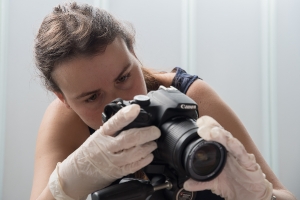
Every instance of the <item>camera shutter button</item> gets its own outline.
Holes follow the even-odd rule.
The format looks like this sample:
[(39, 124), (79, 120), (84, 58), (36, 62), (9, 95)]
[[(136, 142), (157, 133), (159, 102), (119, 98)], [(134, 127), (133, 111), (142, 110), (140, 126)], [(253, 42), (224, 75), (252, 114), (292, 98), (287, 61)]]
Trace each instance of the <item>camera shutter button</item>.
[(139, 104), (141, 107), (150, 105), (150, 98), (148, 96), (144, 95), (136, 95), (135, 97), (134, 95), (134, 100), (131, 102), (134, 103)]

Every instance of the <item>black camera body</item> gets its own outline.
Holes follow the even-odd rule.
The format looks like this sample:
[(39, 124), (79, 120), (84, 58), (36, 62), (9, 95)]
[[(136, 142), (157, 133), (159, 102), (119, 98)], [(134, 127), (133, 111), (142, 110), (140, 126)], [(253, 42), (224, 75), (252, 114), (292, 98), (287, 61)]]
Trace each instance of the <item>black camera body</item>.
[(160, 89), (156, 91), (152, 91), (145, 95), (136, 95), (133, 100), (127, 101), (120, 99), (120, 98), (113, 101), (106, 106), (102, 115), (103, 119), (103, 122), (105, 122), (119, 110), (123, 107), (133, 104), (138, 104), (141, 106), (141, 110), (137, 118), (130, 124), (122, 130), (126, 130), (132, 128), (136, 128), (149, 126), (154, 125), (159, 127), (167, 121), (179, 117), (183, 117), (190, 118), (196, 120), (198, 117), (198, 107), (196, 103), (191, 99), (173, 87), (169, 88), (160, 87)]
[(113, 101), (106, 106), (102, 115), (104, 123), (122, 108), (132, 104), (137, 104), (141, 107), (140, 112), (136, 119), (121, 131), (134, 128), (144, 127), (154, 125), (158, 127), (161, 131), (161, 137), (156, 140), (158, 147), (153, 153), (155, 158), (152, 163), (144, 168), (145, 173), (149, 176), (156, 175), (163, 175), (166, 179), (171, 181), (174, 186), (178, 189), (182, 188), (183, 182), (189, 178), (199, 181), (208, 181), (216, 177), (223, 169), (226, 159), (226, 149), (219, 143), (212, 141), (206, 141), (199, 137), (197, 130), (196, 120), (198, 119), (198, 106), (195, 101), (190, 98), (173, 87), (168, 88), (161, 86), (158, 90), (149, 92), (147, 95), (136, 95), (133, 100), (126, 101), (119, 98)]

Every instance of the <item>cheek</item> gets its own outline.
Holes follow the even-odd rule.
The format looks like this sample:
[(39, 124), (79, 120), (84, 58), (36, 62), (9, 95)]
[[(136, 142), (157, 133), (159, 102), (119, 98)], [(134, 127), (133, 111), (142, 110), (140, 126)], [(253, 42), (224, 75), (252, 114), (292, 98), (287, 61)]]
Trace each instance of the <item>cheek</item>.
[(100, 109), (94, 109), (80, 108), (76, 110), (74, 110), (84, 122), (86, 124), (90, 127), (94, 129), (98, 129), (102, 124), (102, 108)]
[(147, 93), (146, 85), (145, 84), (143, 79), (139, 79), (141, 80), (135, 80), (133, 84), (133, 85), (129, 91), (125, 91), (127, 92), (126, 96), (130, 98), (130, 100), (133, 99), (134, 96), (139, 95), (146, 95)]
[(136, 85), (135, 83), (136, 89), (139, 93), (140, 94), (147, 94), (147, 90), (145, 80), (141, 70), (138, 71), (139, 75), (137, 80), (136, 81)]
[(140, 92), (137, 94), (141, 94), (146, 95), (147, 94), (147, 90), (146, 85), (143, 81), (143, 84), (139, 84), (138, 87), (138, 89), (136, 89)]
[(135, 95), (141, 95), (141, 94), (145, 95), (147, 94), (147, 90), (144, 78), (142, 74), (137, 70), (133, 73), (132, 79), (130, 79), (126, 86), (128, 87), (124, 88), (126, 87), (121, 88), (121, 86), (116, 93), (118, 94), (117, 96), (124, 99), (128, 100), (132, 100)]

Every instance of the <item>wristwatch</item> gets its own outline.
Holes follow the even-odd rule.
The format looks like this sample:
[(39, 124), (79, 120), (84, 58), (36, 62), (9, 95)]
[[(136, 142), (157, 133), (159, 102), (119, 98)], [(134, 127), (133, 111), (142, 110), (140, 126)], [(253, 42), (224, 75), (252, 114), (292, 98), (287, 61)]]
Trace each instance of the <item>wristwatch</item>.
[(276, 196), (274, 195), (272, 195), (271, 200), (276, 200)]

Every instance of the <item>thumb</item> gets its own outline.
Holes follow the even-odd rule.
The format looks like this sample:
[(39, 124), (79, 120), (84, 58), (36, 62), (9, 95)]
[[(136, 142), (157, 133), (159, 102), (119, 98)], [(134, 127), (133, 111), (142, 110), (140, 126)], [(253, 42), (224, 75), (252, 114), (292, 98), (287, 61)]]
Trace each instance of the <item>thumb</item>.
[(105, 123), (103, 124), (102, 129), (104, 135), (108, 135), (112, 136), (113, 135), (132, 122), (138, 115), (140, 111), (140, 106), (136, 104), (134, 104), (125, 107), (121, 109), (112, 117)]
[(211, 181), (205, 182), (196, 181), (192, 179), (190, 179), (186, 181), (185, 182), (183, 186), (185, 190), (190, 191), (200, 191), (210, 189), (212, 189), (212, 183)]

